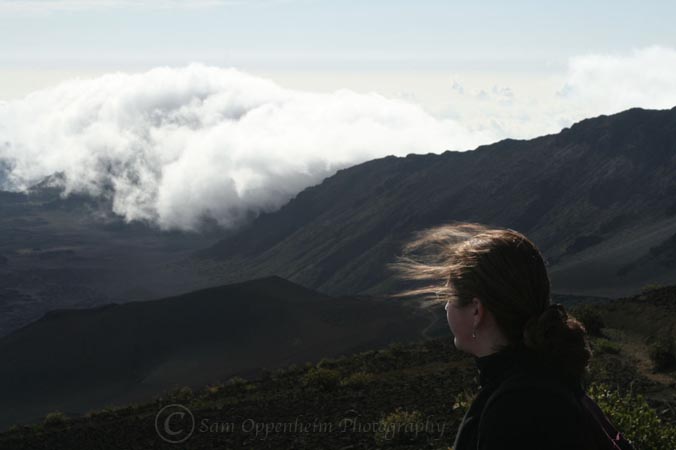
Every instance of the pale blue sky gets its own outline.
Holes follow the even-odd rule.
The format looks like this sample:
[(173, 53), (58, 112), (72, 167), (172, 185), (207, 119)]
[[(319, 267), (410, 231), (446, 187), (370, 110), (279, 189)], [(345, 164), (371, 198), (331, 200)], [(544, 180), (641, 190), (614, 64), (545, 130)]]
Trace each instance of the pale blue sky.
[(0, 0), (0, 69), (112, 70), (141, 69), (164, 64), (179, 65), (194, 61), (253, 70), (458, 70), (538, 72), (560, 70), (571, 56), (588, 53), (613, 53), (653, 45), (676, 48), (676, 2), (619, 1), (609, 2), (476, 1), (472, 2), (391, 0), (387, 1), (257, 0), (192, 7), (175, 6), (192, 2), (142, 1), (137, 2), (72, 0), (11, 1)]
[[(577, 0), (567, 2), (513, 1), (291, 0), (0, 0), (0, 102), (22, 98), (27, 94), (75, 78), (91, 78), (117, 71), (140, 73), (159, 66), (183, 67), (193, 62), (224, 68), (231, 67), (275, 82), (289, 89), (329, 93), (344, 88), (363, 93), (371, 92), (415, 102), (435, 116), (467, 120), (512, 136), (530, 136), (553, 130), (590, 113), (613, 112), (628, 105), (654, 107), (670, 104), (676, 59), (676, 2), (631, 0), (584, 2)], [(558, 93), (570, 90), (570, 84), (583, 93), (573, 108)], [(533, 125), (532, 116), (553, 117), (547, 126)], [(486, 94), (511, 91), (510, 99)], [(594, 97), (599, 90), (605, 92), (601, 98)]]

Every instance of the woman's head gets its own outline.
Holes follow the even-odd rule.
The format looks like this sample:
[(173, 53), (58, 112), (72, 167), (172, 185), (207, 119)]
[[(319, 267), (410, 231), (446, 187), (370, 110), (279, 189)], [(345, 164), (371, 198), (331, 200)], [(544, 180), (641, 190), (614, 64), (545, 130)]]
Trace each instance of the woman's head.
[[(505, 348), (522, 344), (536, 351), (544, 357), (555, 357), (581, 374), (590, 359), (590, 354), (584, 328), (559, 305), (551, 305), (550, 284), (545, 261), (537, 247), (526, 237), (515, 230), (492, 228), (473, 223), (459, 223), (440, 226), (418, 232), (404, 247), (404, 254), (391, 267), (400, 273), (404, 279), (426, 281), (426, 285), (396, 295), (422, 295), (435, 303), (446, 303), (447, 317), (457, 348), (478, 356)], [(410, 256), (416, 252), (420, 252), (417, 258)]]

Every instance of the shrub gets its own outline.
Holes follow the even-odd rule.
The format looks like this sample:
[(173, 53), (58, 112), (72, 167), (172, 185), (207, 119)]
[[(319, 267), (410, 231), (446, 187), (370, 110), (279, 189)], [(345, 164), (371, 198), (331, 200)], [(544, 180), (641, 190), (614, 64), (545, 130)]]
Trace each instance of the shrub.
[(403, 343), (399, 342), (393, 342), (395, 343), (391, 343), (387, 348), (387, 352), (388, 350), (392, 355), (396, 356), (400, 356), (406, 353), (406, 347)]
[(651, 292), (652, 291), (660, 289), (665, 286), (657, 283), (650, 283), (643, 286), (642, 286), (640, 291), (642, 294), (646, 294)]
[(312, 368), (302, 378), (304, 386), (312, 386), (327, 389), (333, 388), (339, 383), (340, 375), (338, 371), (334, 369), (320, 368)]
[(187, 386), (184, 386), (179, 388), (175, 388), (169, 391), (168, 396), (171, 402), (180, 403), (186, 403), (190, 401), (193, 397), (193, 392), (191, 388)]
[(359, 371), (349, 375), (340, 382), (341, 386), (356, 387), (363, 387), (375, 381), (377, 377), (373, 374), (362, 371)]
[(379, 351), (377, 350), (370, 350), (366, 351), (359, 353), (359, 356), (363, 358), (371, 358), (377, 354), (378, 354)]
[(662, 422), (654, 409), (648, 404), (643, 396), (630, 393), (622, 395), (616, 390), (611, 390), (606, 384), (592, 384), (588, 390), (588, 394), (599, 406), (617, 428), (638, 449), (671, 449), (676, 448), (676, 426)]
[(460, 392), (455, 395), (454, 400), (452, 407), (453, 411), (459, 412), (462, 416), (467, 410), (475, 398), (475, 395), (470, 389), (466, 388)]
[(602, 336), (601, 330), (605, 327), (602, 317), (597, 308), (590, 305), (580, 305), (572, 308), (571, 312), (574, 317), (582, 323), (589, 335), (594, 336)]
[(592, 347), (595, 352), (601, 354), (605, 353), (610, 354), (616, 354), (620, 353), (620, 345), (609, 340), (604, 338), (600, 338), (592, 341)]
[(658, 337), (655, 340), (649, 347), (649, 356), (653, 364), (654, 370), (659, 371), (670, 369), (676, 365), (676, 355), (674, 349), (674, 344), (671, 335), (666, 334)]
[(223, 390), (224, 386), (221, 382), (216, 384), (208, 385), (205, 390), (205, 394), (207, 398), (210, 398), (216, 396)]
[(316, 368), (332, 369), (336, 367), (337, 363), (335, 359), (327, 358), (323, 358), (317, 363)]
[(380, 446), (397, 446), (403, 444), (419, 443), (426, 440), (425, 435), (420, 433), (421, 429), (420, 427), (424, 425), (424, 419), (421, 413), (417, 411), (406, 411), (398, 407), (396, 410), (380, 420), (375, 436), (376, 443)]
[(249, 382), (243, 378), (238, 376), (233, 376), (235, 377), (231, 377), (227, 382), (227, 386), (238, 386), (240, 387), (245, 385)]
[(226, 386), (231, 387), (230, 392), (235, 392), (239, 393), (247, 391), (254, 391), (257, 387), (257, 383), (254, 381), (250, 381), (238, 376), (233, 376), (226, 382)]
[[(105, 418), (111, 416), (116, 412), (115, 408), (111, 406), (107, 406), (99, 410), (92, 410), (85, 413), (84, 416), (88, 418)], [(156, 399), (161, 403), (164, 401), (160, 396)]]
[(63, 412), (58, 411), (54, 411), (49, 413), (45, 416), (44, 425), (50, 426), (61, 425), (66, 422), (68, 418)]

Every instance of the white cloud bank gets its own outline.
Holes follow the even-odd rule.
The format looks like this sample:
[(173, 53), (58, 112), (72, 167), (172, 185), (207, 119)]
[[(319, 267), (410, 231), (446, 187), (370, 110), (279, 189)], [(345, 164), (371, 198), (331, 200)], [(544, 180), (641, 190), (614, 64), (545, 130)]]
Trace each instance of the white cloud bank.
[(343, 90), (330, 93), (315, 93), (285, 89), (272, 82), (232, 69), (223, 69), (196, 64), (177, 69), (159, 68), (140, 74), (112, 74), (89, 80), (75, 80), (0, 105), (0, 183), (5, 189), (22, 190), (55, 172), (64, 173), (66, 191), (111, 196), (114, 212), (129, 220), (145, 220), (165, 229), (198, 229), (203, 217), (209, 216), (226, 228), (240, 225), (259, 212), (276, 210), (304, 188), (317, 183), (340, 168), (390, 154), (440, 153), (447, 149), (469, 149), (507, 137), (526, 138), (557, 131), (581, 119), (637, 107), (662, 109), (676, 106), (676, 50), (651, 46), (624, 56), (589, 55), (571, 59), (567, 74), (557, 86), (535, 99), (505, 85), (474, 91), (449, 81), (448, 91), (454, 108), (454, 119), (439, 119), (409, 101)]
[(138, 75), (112, 74), (90, 80), (76, 80), (28, 95), (23, 99), (0, 104), (0, 158), (9, 167), (4, 188), (23, 190), (56, 171), (64, 174), (66, 191), (112, 196), (114, 212), (128, 219), (154, 222), (162, 228), (197, 229), (203, 216), (209, 216), (225, 227), (239, 226), (250, 214), (277, 209), (304, 188), (317, 183), (340, 168), (389, 154), (440, 152), (447, 148), (466, 149), (496, 138), (487, 134), (470, 133), (454, 121), (436, 119), (414, 104), (373, 94), (359, 94), (346, 90), (325, 94), (286, 90), (269, 81), (234, 70), (194, 64), (184, 68), (158, 68)]
[(676, 50), (657, 46), (641, 49), (636, 49), (629, 55), (588, 55), (571, 58), (567, 82), (559, 93), (564, 98), (573, 103), (578, 110), (597, 114), (618, 112), (633, 107), (667, 109), (676, 106)]

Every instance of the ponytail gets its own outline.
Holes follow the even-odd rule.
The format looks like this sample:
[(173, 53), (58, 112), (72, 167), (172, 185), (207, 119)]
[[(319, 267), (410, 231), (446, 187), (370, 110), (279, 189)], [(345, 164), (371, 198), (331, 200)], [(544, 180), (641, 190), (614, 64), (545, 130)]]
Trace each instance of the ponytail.
[(528, 320), (524, 328), (522, 340), (524, 345), (535, 352), (544, 360), (554, 365), (565, 374), (576, 379), (582, 378), (587, 373), (587, 367), (592, 355), (587, 338), (585, 328), (577, 319), (568, 315), (563, 305), (559, 304), (551, 304), (539, 315)]

